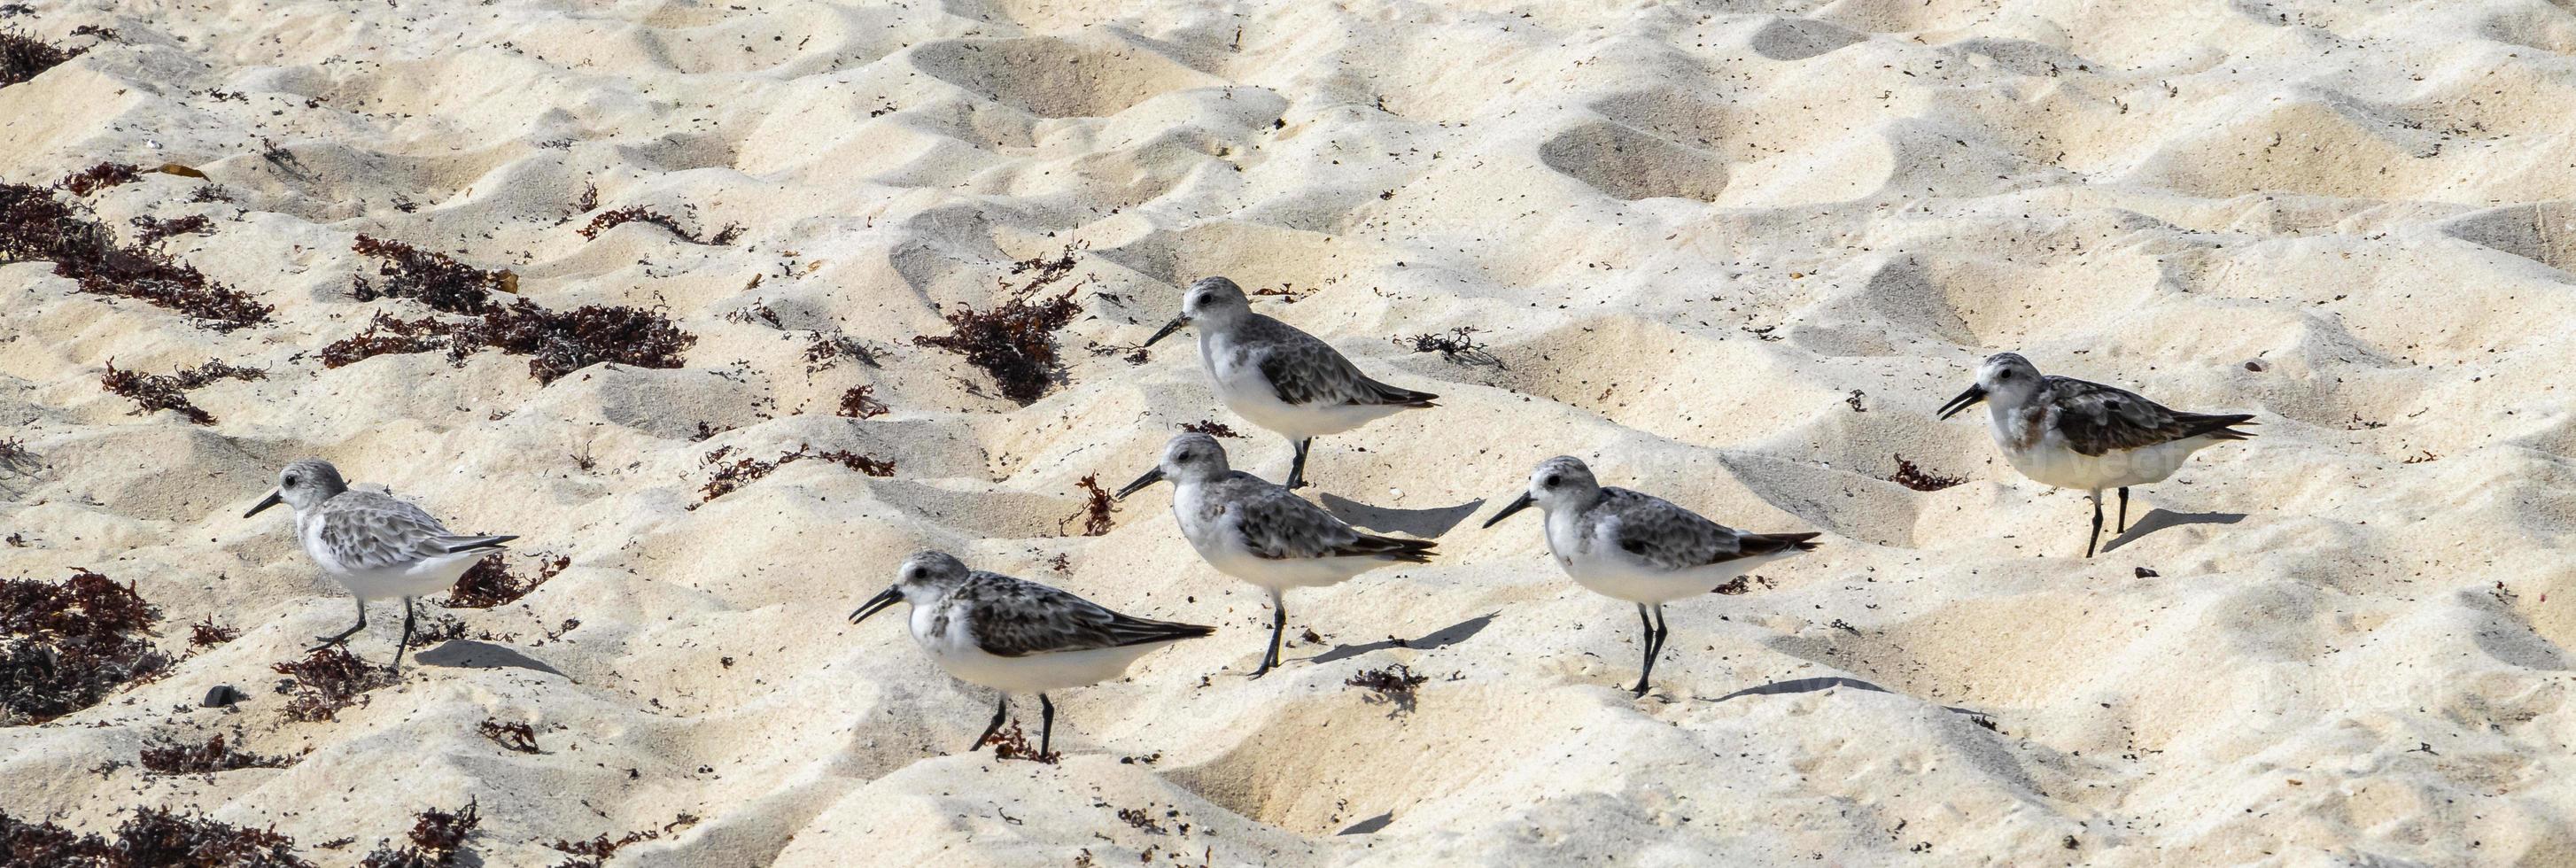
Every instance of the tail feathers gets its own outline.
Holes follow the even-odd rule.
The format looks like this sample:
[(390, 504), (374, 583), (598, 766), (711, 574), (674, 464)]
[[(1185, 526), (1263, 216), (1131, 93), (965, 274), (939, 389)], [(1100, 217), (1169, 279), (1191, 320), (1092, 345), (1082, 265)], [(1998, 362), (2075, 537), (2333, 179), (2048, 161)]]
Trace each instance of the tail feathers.
[(1212, 635), (1217, 628), (1209, 626), (1157, 620), (1121, 615), (1109, 627), (1112, 638), (1119, 647), (1151, 643), (1175, 641)]
[(1801, 532), (1776, 534), (1744, 534), (1739, 537), (1739, 545), (1743, 555), (1748, 556), (1771, 554), (1786, 550), (1811, 551), (1820, 545), (1812, 540), (1822, 535), (1818, 532)]
[(2225, 440), (2242, 440), (2256, 436), (2251, 432), (2234, 430), (2233, 425), (2256, 425), (2253, 414), (2180, 414), (2180, 420), (2191, 426), (2192, 432), (2188, 436), (2204, 436)]
[(1440, 396), (1434, 394), (1407, 389), (1371, 380), (1366, 385), (1372, 399), (1366, 403), (1404, 406), (1414, 408), (1426, 408), (1436, 406), (1433, 402)]
[(498, 550), (504, 548), (504, 543), (517, 539), (518, 535), (488, 535), (486, 536), (453, 536), (441, 538), (438, 542), (451, 554), (490, 550)]
[(1346, 556), (1375, 556), (1385, 560), (1415, 563), (1428, 563), (1435, 554), (1436, 540), (1405, 539), (1370, 535), (1362, 535), (1352, 543), (1341, 548), (1336, 554)]

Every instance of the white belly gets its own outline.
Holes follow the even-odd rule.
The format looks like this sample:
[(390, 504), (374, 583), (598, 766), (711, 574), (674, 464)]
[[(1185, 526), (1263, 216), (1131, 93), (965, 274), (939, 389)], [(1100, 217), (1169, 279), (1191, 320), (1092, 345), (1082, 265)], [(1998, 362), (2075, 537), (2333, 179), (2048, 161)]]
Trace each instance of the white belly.
[(1295, 440), (1345, 432), (1406, 408), (1400, 405), (1293, 405), (1282, 401), (1256, 363), (1233, 364), (1225, 360), (1234, 356), (1214, 344), (1222, 338), (1202, 335), (1200, 342), (1203, 364), (1210, 373), (1218, 398), (1229, 410), (1263, 428)]
[(1229, 512), (1212, 521), (1201, 519), (1203, 486), (1183, 485), (1176, 492), (1173, 511), (1185, 537), (1207, 563), (1228, 576), (1269, 590), (1336, 585), (1366, 571), (1390, 565), (1395, 562), (1374, 557), (1347, 557), (1268, 559), (1252, 554), (1237, 524), (1238, 516)]
[(960, 680), (1005, 692), (1043, 692), (1089, 685), (1122, 677), (1135, 660), (1170, 643), (1154, 643), (1110, 648), (1004, 657), (983, 652), (964, 623), (952, 620), (937, 636), (931, 632), (936, 608), (914, 607), (911, 619), (912, 633), (917, 642), (946, 673)]
[(320, 541), (316, 522), (312, 527), (298, 526), (298, 536), (304, 550), (327, 575), (342, 585), (361, 601), (434, 595), (449, 591), (460, 577), (491, 551), (452, 554), (380, 568), (359, 568), (340, 562)]
[(2050, 486), (2088, 491), (2154, 483), (2168, 479), (2194, 452), (2218, 441), (2207, 437), (2196, 437), (2130, 450), (2112, 450), (2098, 456), (2086, 456), (2072, 449), (2055, 432), (2049, 432), (2028, 448), (2018, 449), (2007, 446), (2002, 449), (2007, 462), (2026, 477)]

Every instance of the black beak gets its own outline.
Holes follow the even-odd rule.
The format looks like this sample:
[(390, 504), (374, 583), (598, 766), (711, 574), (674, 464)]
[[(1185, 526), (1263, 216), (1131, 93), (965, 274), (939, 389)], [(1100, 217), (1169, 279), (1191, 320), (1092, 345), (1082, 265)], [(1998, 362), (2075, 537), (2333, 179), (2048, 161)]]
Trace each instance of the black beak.
[(1122, 501), (1132, 494), (1163, 480), (1164, 476), (1162, 470), (1158, 467), (1147, 472), (1115, 493), (1115, 498)]
[(1937, 418), (1945, 420), (1959, 412), (1985, 400), (1988, 392), (1981, 386), (1971, 386), (1942, 407)]
[(1481, 526), (1487, 528), (1532, 505), (1534, 501), (1530, 494), (1524, 492)]
[(902, 600), (903, 596), (898, 588), (890, 587), (869, 600), (849, 616), (850, 623), (856, 624)]
[(1185, 314), (1176, 317), (1152, 336), (1140, 346), (1149, 347), (1186, 325), (1189, 321), (1189, 317)]
[(243, 515), (247, 518), (253, 516), (267, 509), (283, 503), (281, 493), (274, 491)]

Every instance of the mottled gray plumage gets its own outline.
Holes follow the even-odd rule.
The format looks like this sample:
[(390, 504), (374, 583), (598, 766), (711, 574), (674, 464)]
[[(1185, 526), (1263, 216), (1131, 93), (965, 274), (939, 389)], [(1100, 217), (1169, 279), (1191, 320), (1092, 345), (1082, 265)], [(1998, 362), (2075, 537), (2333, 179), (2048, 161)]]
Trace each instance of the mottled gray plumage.
[(1577, 513), (1581, 554), (1603, 536), (1613, 539), (1624, 552), (1648, 565), (1661, 570), (1685, 570), (1737, 559), (1775, 553), (1793, 547), (1802, 551), (1815, 549), (1818, 533), (1760, 534), (1731, 529), (1662, 499), (1624, 488), (1602, 487), (1599, 500)]
[(1118, 613), (1068, 592), (1045, 585), (977, 569), (947, 597), (953, 606), (961, 607), (971, 621), (968, 627), (981, 650), (1000, 657), (1018, 657), (1036, 653), (1080, 651), (1200, 637), (1213, 633), (1212, 627), (1140, 618)]
[(1436, 541), (1392, 538), (1361, 533), (1322, 508), (1295, 495), (1281, 487), (1241, 471), (1229, 471), (1222, 477), (1206, 482), (1209, 491), (1199, 499), (1202, 518), (1213, 525), (1227, 510), (1237, 513), (1236, 525), (1246, 547), (1257, 557), (1274, 560), (1358, 556), (1373, 556), (1392, 561), (1427, 563)]
[(1238, 327), (1240, 336), (1231, 349), (1241, 363), (1256, 364), (1282, 401), (1292, 405), (1336, 405), (1429, 407), (1437, 395), (1392, 386), (1366, 376), (1340, 352), (1322, 340), (1266, 315), (1252, 314)]
[(451, 532), (437, 519), (410, 502), (376, 492), (350, 490), (341, 492), (322, 502), (309, 520), (319, 524), (313, 532), (330, 560), (344, 570), (374, 570), (391, 568), (440, 556), (491, 548), (516, 538), (510, 535), (462, 535)]
[(2127, 390), (2063, 376), (2051, 375), (2043, 377), (2043, 394), (2028, 407), (2053, 411), (2055, 427), (2073, 450), (2088, 456), (2100, 456), (2114, 450), (2133, 449), (2205, 435), (2223, 439), (2246, 439), (2252, 435), (2229, 428), (2253, 419), (2251, 414), (2205, 414), (2175, 411)]

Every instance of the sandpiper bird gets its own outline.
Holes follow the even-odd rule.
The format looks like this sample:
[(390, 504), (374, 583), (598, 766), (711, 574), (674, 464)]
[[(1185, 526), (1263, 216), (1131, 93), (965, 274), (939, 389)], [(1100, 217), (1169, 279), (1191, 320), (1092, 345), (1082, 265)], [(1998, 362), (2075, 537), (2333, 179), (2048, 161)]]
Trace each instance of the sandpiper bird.
[(1584, 462), (1561, 455), (1541, 462), (1531, 476), (1527, 491), (1483, 524), (1488, 528), (1528, 506), (1537, 505), (1545, 514), (1545, 539), (1555, 560), (1579, 585), (1598, 593), (1637, 604), (1645, 632), (1643, 669), (1633, 692), (1642, 698), (1668, 632), (1662, 612), (1665, 603), (1706, 594), (1761, 565), (1816, 548), (1815, 533), (1756, 534), (1728, 528), (1657, 497), (1619, 488), (1601, 486)]
[(1292, 489), (1305, 486), (1303, 474), (1313, 437), (1344, 432), (1404, 409), (1432, 407), (1437, 395), (1392, 386), (1369, 378), (1326, 342), (1268, 316), (1252, 312), (1247, 295), (1226, 277), (1206, 277), (1193, 282), (1184, 295), (1182, 313), (1145, 342), (1147, 347), (1186, 325), (1198, 328), (1201, 357), (1221, 401), (1236, 414), (1291, 441), (1296, 452), (1285, 486)]
[(2247, 439), (2254, 435), (2231, 427), (2253, 423), (2251, 414), (2204, 414), (2175, 411), (2126, 390), (2062, 376), (2044, 376), (2024, 357), (2007, 351), (1986, 358), (1974, 384), (1942, 407), (1938, 418), (1945, 419), (1982, 401), (1989, 402), (1989, 430), (2009, 463), (2026, 477), (2051, 487), (2087, 489), (2094, 513), (2085, 557), (2093, 557), (2103, 523), (2101, 490), (2117, 487), (2119, 499), (2118, 533), (2125, 532), (2129, 486), (2165, 481), (2195, 451), (2221, 441)]
[(1288, 588), (1330, 586), (1367, 571), (1398, 563), (1427, 563), (1437, 543), (1363, 534), (1328, 512), (1280, 487), (1244, 472), (1230, 470), (1224, 449), (1211, 435), (1185, 432), (1170, 439), (1158, 466), (1116, 493), (1122, 499), (1161, 480), (1171, 480), (1176, 489), (1172, 508), (1185, 537), (1207, 563), (1225, 574), (1267, 590), (1274, 609), (1273, 629), (1267, 653), (1251, 677), (1258, 678), (1277, 665), (1286, 623), (1283, 594)]
[(419, 507), (386, 494), (351, 490), (334, 466), (317, 458), (293, 462), (279, 472), (277, 489), (244, 514), (246, 518), (283, 502), (292, 509), (297, 539), (308, 556), (355, 596), (358, 622), (336, 635), (321, 637), (314, 651), (341, 644), (365, 627), (367, 601), (400, 596), (406, 609), (403, 630), (391, 668), (396, 672), (414, 629), (413, 598), (450, 589), (475, 563), (517, 536), (456, 534)]
[(1073, 594), (1038, 583), (969, 568), (944, 552), (926, 551), (911, 556), (899, 568), (895, 583), (849, 615), (853, 625), (901, 601), (910, 603), (909, 630), (916, 641), (950, 676), (1003, 693), (990, 725), (967, 750), (972, 751), (989, 740), (1005, 720), (1010, 692), (1036, 692), (1042, 707), (1041, 757), (1051, 754), (1052, 704), (1045, 693), (1120, 678), (1135, 660), (1172, 642), (1211, 635), (1213, 627), (1138, 618), (1115, 612)]

